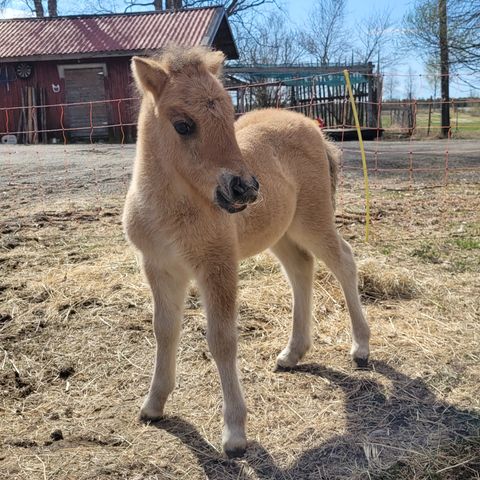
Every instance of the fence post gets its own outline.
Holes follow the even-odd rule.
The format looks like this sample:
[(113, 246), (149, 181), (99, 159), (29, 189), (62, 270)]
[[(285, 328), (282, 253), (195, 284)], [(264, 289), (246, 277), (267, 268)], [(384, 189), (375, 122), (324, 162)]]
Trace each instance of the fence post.
[(427, 135), (427, 138), (430, 134), (431, 122), (432, 112), (433, 98), (431, 97), (430, 99), (428, 117)]

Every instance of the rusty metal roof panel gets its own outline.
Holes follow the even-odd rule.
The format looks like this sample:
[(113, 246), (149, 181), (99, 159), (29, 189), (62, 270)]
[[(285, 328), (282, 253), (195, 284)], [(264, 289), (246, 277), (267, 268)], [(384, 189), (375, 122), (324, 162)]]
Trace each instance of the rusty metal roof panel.
[(43, 59), (50, 57), (82, 55), (91, 54), (97, 56), (101, 53), (112, 55), (133, 52), (157, 50), (171, 43), (189, 46), (202, 44), (211, 45), (217, 30), (211, 26), (218, 24), (225, 14), (223, 8), (216, 7), (160, 12), (148, 12), (124, 14), (72, 16), (39, 19), (33, 18), (0, 20), (0, 61), (16, 58)]

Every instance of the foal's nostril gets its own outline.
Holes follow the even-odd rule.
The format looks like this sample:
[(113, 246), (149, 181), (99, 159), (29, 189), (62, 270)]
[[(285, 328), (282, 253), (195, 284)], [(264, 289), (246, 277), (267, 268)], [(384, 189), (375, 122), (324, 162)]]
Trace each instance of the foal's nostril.
[(259, 184), (256, 178), (257, 177), (252, 176), (252, 187), (254, 190), (258, 192), (259, 188)]
[(234, 197), (242, 197), (248, 189), (248, 185), (243, 181), (241, 177), (237, 176), (233, 176), (230, 182), (230, 189)]

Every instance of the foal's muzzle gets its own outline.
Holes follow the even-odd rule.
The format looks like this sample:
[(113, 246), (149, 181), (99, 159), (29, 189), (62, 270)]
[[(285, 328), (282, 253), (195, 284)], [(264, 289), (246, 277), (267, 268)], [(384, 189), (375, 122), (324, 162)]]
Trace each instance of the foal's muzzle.
[(215, 193), (215, 200), (218, 205), (230, 213), (236, 213), (243, 210), (251, 203), (255, 202), (258, 196), (259, 185), (255, 177), (252, 176), (248, 181), (242, 177), (224, 173), (220, 178), (219, 186), (217, 186)]

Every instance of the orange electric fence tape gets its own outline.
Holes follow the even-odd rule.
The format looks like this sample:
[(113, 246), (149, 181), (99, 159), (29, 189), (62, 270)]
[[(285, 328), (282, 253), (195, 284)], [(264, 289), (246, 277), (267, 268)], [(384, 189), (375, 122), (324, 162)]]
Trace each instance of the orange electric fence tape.
[(347, 69), (343, 71), (348, 91), (355, 122), (360, 148), (363, 168), (365, 192), (365, 210), (366, 214), (365, 225), (365, 241), (368, 242), (370, 229), (370, 196), (367, 165), (366, 162), (366, 158), (362, 135), (356, 106), (351, 85), (349, 73)]

